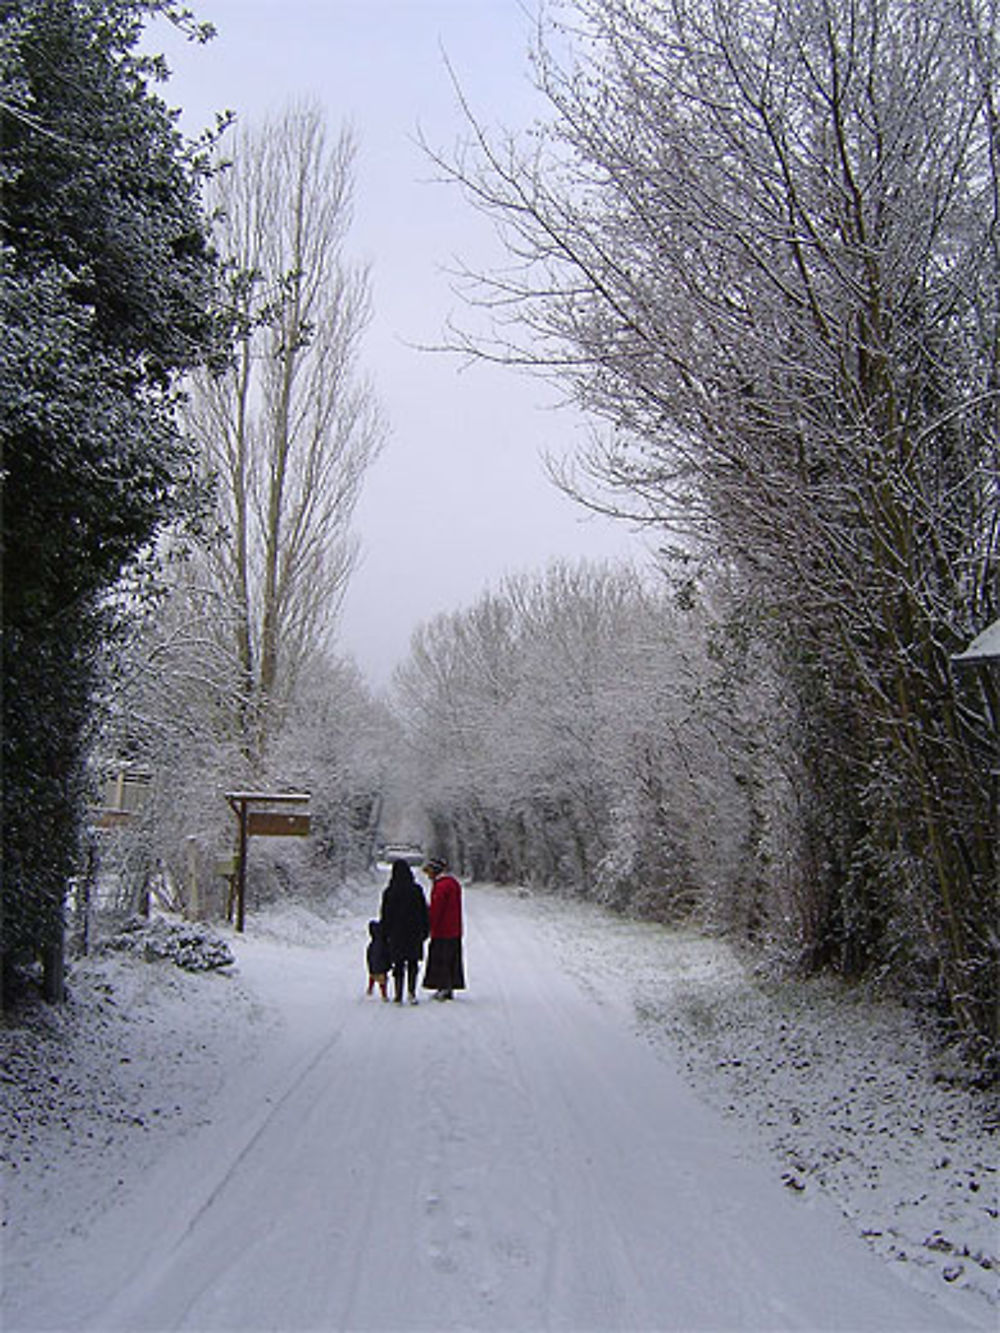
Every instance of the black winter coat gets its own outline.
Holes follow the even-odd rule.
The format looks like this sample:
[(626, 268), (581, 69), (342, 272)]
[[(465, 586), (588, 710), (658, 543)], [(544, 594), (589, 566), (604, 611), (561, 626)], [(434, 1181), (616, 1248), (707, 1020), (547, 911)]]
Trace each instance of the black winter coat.
[(428, 907), (423, 891), (418, 883), (414, 881), (409, 885), (391, 883), (384, 891), (381, 902), (381, 920), (392, 963), (422, 959), (423, 945), (429, 933)]
[(391, 965), (391, 959), (384, 935), (381, 921), (370, 921), (369, 926), (370, 939), (366, 952), (368, 970), (370, 975), (377, 975), (386, 973)]

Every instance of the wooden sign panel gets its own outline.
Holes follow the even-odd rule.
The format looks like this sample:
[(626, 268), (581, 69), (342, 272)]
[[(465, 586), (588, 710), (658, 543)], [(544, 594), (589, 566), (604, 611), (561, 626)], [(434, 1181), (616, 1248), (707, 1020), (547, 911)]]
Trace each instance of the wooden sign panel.
[(95, 813), (94, 822), (98, 829), (112, 829), (122, 827), (130, 823), (134, 817), (133, 812), (128, 810), (112, 808), (102, 808)]
[(310, 833), (310, 816), (306, 814), (291, 814), (274, 811), (249, 811), (247, 815), (247, 835), (282, 836), (304, 836)]

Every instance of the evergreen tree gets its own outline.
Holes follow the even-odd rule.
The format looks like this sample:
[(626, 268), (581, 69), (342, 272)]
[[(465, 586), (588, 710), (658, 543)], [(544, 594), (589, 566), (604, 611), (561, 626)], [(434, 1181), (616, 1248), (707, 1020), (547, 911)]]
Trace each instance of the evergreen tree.
[(200, 201), (198, 165), (174, 127), (174, 118), (149, 84), (163, 69), (134, 50), (145, 20), (158, 11), (188, 23), (164, 0), (15, 0), (0, 7), (0, 148), (3, 339), (0, 360), (0, 437), (3, 449), (3, 932), (0, 954), (9, 963), (48, 953), (58, 959), (64, 889), (75, 868), (85, 813), (83, 767), (94, 667), (109, 621), (107, 594), (128, 564), (148, 549), (162, 525), (196, 505), (190, 447), (175, 424), (176, 375), (206, 360), (212, 344), (211, 307), (215, 266)]

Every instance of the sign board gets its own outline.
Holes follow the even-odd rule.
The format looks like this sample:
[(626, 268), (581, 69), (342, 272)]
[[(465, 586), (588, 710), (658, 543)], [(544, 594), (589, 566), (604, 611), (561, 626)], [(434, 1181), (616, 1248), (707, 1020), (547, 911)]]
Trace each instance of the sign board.
[(310, 831), (310, 816), (306, 814), (292, 814), (276, 811), (249, 810), (247, 814), (247, 835), (276, 836), (307, 836)]
[(132, 822), (133, 812), (128, 810), (116, 808), (109, 808), (105, 807), (94, 812), (93, 820), (96, 827), (103, 830), (113, 829), (125, 826)]
[(103, 781), (100, 806), (91, 810), (91, 820), (98, 830), (111, 830), (127, 826), (141, 809), (151, 790), (153, 776), (149, 772), (124, 765), (120, 765), (112, 776)]
[(247, 852), (250, 836), (304, 836), (310, 833), (309, 793), (253, 791), (226, 792), (226, 799), (239, 821), (239, 839), (237, 853), (237, 867), (233, 877), (236, 918), (236, 930), (241, 933), (244, 927), (246, 888)]

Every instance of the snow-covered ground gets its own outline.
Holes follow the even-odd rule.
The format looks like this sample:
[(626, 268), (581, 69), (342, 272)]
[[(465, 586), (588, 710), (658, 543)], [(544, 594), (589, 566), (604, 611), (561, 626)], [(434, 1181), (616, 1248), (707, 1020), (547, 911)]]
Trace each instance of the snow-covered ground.
[(584, 980), (622, 998), (634, 1013), (636, 1028), (670, 1060), (678, 1061), (698, 1093), (750, 1136), (790, 1191), (828, 1193), (878, 1254), (901, 1265), (929, 1291), (945, 1281), (979, 1296), (993, 1326), (1000, 1327), (1000, 1225), (998, 1218), (1000, 1094), (972, 1087), (974, 1076), (902, 1007), (827, 979), (773, 983), (755, 977), (724, 943), (692, 933), (621, 920), (586, 905), (541, 902), (556, 917), (572, 914), (558, 934), (562, 958)]
[(246, 937), (226, 937), (238, 960), (231, 972), (195, 973), (117, 953), (76, 965), (66, 1009), (40, 1009), (30, 1025), (0, 1030), (0, 1124), (4, 1145), (4, 1329), (238, 1329), (997, 1328), (996, 1097), (969, 1089), (901, 1011), (821, 982), (771, 988), (754, 980), (723, 943), (609, 916), (580, 904), (477, 887), (467, 889), (469, 991), (453, 1003), (401, 1011), (364, 996), (363, 948), (381, 884), (358, 887), (323, 915), (299, 906), (250, 917)]

